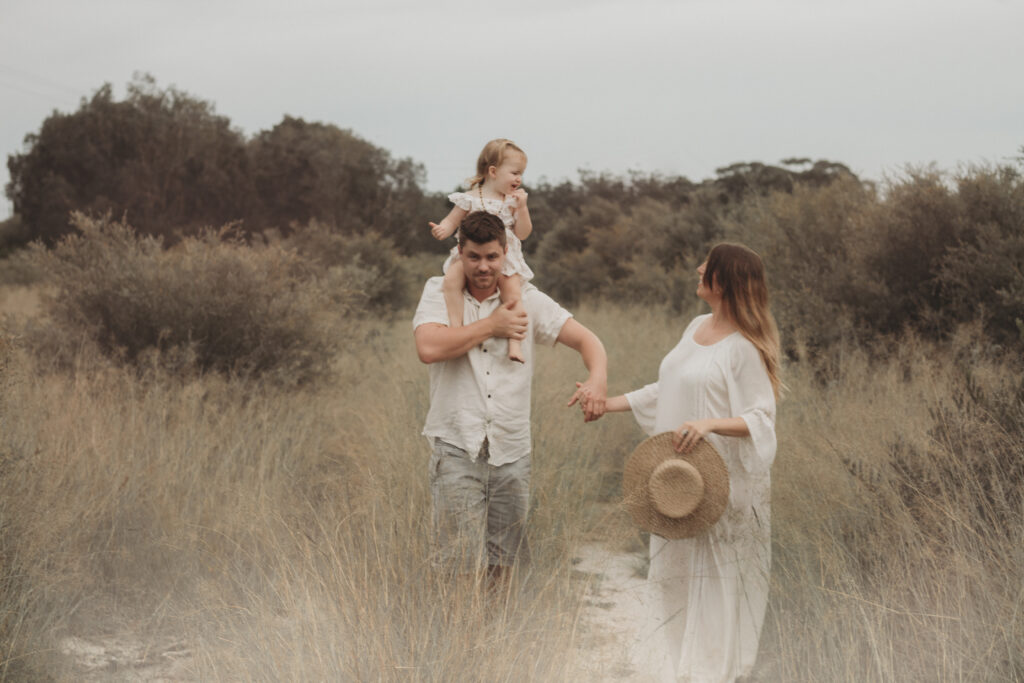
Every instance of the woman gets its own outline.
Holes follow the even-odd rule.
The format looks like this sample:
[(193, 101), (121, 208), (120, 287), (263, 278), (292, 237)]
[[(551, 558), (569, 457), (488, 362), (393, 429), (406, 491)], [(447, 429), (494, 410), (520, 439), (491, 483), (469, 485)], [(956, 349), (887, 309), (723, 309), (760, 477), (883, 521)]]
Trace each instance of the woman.
[(717, 244), (698, 269), (697, 295), (709, 304), (712, 313), (699, 316), (688, 325), (679, 344), (662, 360), (657, 383), (607, 401), (607, 411), (631, 411), (649, 435), (673, 430), (675, 450), (688, 453), (700, 439), (707, 439), (719, 451), (729, 471), (730, 494), (727, 509), (715, 525), (698, 537), (674, 541), (651, 535), (648, 582), (655, 603), (651, 635), (645, 637), (658, 661), (654, 663), (662, 680), (725, 683), (749, 674), (755, 661), (767, 600), (770, 557), (769, 499), (769, 470), (776, 453), (775, 401), (780, 389), (778, 331), (769, 309), (763, 264), (756, 253), (740, 244)]

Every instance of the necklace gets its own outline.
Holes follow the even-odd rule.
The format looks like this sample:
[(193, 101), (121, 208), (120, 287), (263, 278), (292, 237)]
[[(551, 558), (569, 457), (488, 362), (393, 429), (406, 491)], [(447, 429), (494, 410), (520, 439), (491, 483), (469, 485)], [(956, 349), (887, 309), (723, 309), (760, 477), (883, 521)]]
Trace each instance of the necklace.
[(485, 209), (484, 195), (483, 197), (482, 188), (482, 184), (481, 182), (478, 186), (478, 191), (481, 202), (481, 207)]

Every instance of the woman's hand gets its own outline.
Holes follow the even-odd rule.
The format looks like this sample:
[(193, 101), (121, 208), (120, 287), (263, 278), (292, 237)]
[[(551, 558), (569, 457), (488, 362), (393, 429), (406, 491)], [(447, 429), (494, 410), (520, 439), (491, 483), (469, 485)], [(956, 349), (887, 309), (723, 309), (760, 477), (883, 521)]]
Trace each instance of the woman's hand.
[(683, 453), (689, 453), (700, 440), (705, 438), (709, 434), (713, 432), (713, 419), (704, 419), (684, 422), (674, 433), (673, 438), (673, 445), (676, 452)]

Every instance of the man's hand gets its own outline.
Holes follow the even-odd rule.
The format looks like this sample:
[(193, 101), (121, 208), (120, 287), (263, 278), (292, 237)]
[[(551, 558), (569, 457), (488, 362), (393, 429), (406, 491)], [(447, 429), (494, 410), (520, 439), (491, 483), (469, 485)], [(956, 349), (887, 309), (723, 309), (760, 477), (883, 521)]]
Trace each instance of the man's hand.
[(525, 339), (528, 327), (528, 317), (525, 310), (513, 311), (517, 301), (511, 301), (501, 305), (488, 318), (492, 325), (492, 337), (513, 339), (521, 341)]
[(591, 378), (584, 383), (576, 382), (576, 390), (567, 405), (572, 406), (578, 402), (583, 412), (585, 422), (595, 421), (604, 415), (606, 411), (607, 388), (605, 382)]

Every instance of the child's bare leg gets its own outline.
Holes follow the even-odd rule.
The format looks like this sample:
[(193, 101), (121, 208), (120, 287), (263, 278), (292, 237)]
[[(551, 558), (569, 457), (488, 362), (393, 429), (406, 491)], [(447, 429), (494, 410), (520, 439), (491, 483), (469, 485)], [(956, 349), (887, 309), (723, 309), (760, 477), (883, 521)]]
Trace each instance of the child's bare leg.
[(455, 328), (463, 325), (464, 302), (463, 293), (465, 282), (463, 265), (461, 259), (453, 259), (444, 277), (442, 288), (449, 319), (449, 327)]
[[(509, 276), (503, 275), (499, 277), (499, 284), (500, 298), (503, 303), (514, 301), (516, 302), (513, 310), (517, 312), (525, 310), (522, 301), (522, 285), (520, 276), (517, 274)], [(521, 342), (513, 339), (509, 339), (509, 348), (508, 355), (509, 359), (525, 364), (525, 357), (522, 351)]]

